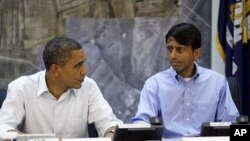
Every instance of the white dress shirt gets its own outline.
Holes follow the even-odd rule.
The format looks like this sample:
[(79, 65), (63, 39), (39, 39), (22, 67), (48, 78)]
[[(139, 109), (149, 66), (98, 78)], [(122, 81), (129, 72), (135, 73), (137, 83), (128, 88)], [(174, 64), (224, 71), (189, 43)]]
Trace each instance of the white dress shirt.
[(42, 133), (55, 133), (58, 137), (67, 138), (88, 137), (87, 124), (89, 123), (96, 122), (95, 123), (99, 136), (104, 136), (105, 130), (122, 122), (113, 114), (111, 107), (104, 98), (97, 85), (92, 79), (85, 77), (84, 81), (80, 89), (71, 89), (67, 91), (57, 100), (48, 90), (45, 79), (45, 70), (32, 75), (20, 77), (9, 84), (6, 100), (4, 102), (0, 111), (0, 133), (5, 132), (11, 129), (18, 129), (22, 132), (31, 134)]

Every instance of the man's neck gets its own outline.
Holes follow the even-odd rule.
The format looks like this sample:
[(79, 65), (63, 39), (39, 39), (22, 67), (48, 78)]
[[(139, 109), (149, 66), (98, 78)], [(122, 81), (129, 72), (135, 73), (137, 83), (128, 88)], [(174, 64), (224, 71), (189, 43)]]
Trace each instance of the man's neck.
[(196, 70), (197, 70), (195, 63), (192, 68), (193, 69), (189, 69), (192, 70), (181, 74), (178, 75), (180, 75), (184, 78), (191, 78), (196, 74)]
[(62, 94), (66, 91), (68, 90), (66, 88), (62, 88), (59, 84), (58, 86), (58, 81), (57, 81), (52, 77), (48, 74), (46, 72), (45, 78), (48, 89), (51, 94), (57, 99), (59, 99)]

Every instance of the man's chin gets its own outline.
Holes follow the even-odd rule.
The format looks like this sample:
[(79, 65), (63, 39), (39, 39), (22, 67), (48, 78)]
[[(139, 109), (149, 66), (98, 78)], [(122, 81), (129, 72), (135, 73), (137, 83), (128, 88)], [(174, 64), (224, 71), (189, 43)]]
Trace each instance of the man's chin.
[(74, 86), (73, 88), (78, 89), (80, 89), (82, 87), (82, 83), (79, 84)]
[(180, 70), (179, 67), (175, 66), (172, 66), (173, 69), (177, 72)]
[(182, 69), (180, 68), (175, 67), (175, 69), (173, 66), (173, 69), (177, 72), (175, 73), (180, 74), (182, 71)]

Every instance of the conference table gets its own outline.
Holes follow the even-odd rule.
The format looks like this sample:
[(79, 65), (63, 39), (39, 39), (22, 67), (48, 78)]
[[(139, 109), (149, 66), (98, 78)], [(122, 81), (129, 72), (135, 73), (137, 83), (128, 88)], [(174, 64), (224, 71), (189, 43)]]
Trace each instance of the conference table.
[(166, 139), (162, 139), (162, 141), (230, 141), (230, 137), (228, 136), (217, 136), (215, 137), (186, 137), (178, 138)]
[[(190, 137), (174, 138), (169, 139), (155, 140), (147, 140), (150, 141), (230, 141), (230, 140), (229, 136), (221, 136), (217, 137)], [(111, 138), (78, 138), (76, 139), (62, 139), (62, 141), (112, 141)]]
[[(46, 138), (37, 138), (28, 137), (24, 138), (20, 138), (16, 140), (18, 141), (112, 141), (112, 139), (107, 137), (108, 138), (66, 138), (61, 139), (52, 137)], [(229, 136), (217, 136), (215, 137), (186, 137), (174, 138), (164, 139), (164, 138), (160, 140), (147, 140), (150, 141), (230, 141), (230, 140)]]

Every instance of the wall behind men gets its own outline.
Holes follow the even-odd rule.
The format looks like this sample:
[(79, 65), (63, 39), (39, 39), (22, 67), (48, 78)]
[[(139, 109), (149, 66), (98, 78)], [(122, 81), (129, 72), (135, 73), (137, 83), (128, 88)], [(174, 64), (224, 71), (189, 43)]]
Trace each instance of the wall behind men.
[(203, 57), (197, 62), (202, 66), (210, 68), (210, 64), (211, 17), (211, 2), (206, 0), (197, 1), (193, 0), (111, 0), (41, 0), (35, 1), (31, 0), (0, 0), (0, 64), (0, 88), (7, 88), (7, 84), (11, 81), (22, 75), (28, 75), (44, 69), (42, 58), (42, 52), (44, 47), (48, 40), (58, 35), (64, 35), (72, 37), (82, 44), (87, 54), (87, 65), (89, 69), (88, 75), (95, 80), (117, 116), (121, 119), (126, 122), (134, 115), (139, 99), (139, 93), (145, 79), (156, 73), (170, 66), (166, 59), (166, 52), (164, 36), (168, 29), (174, 24), (181, 22), (190, 22), (195, 24), (201, 29), (203, 38), (202, 44), (203, 50)]
[(212, 10), (211, 23), (212, 31), (211, 36), (212, 34), (211, 43), (211, 69), (212, 69), (224, 75), (225, 75), (225, 65), (223, 61), (216, 48), (216, 37), (215, 39), (217, 32), (217, 25), (218, 17), (219, 7), (220, 1), (218, 0), (212, 0), (212, 8), (211, 6)]

